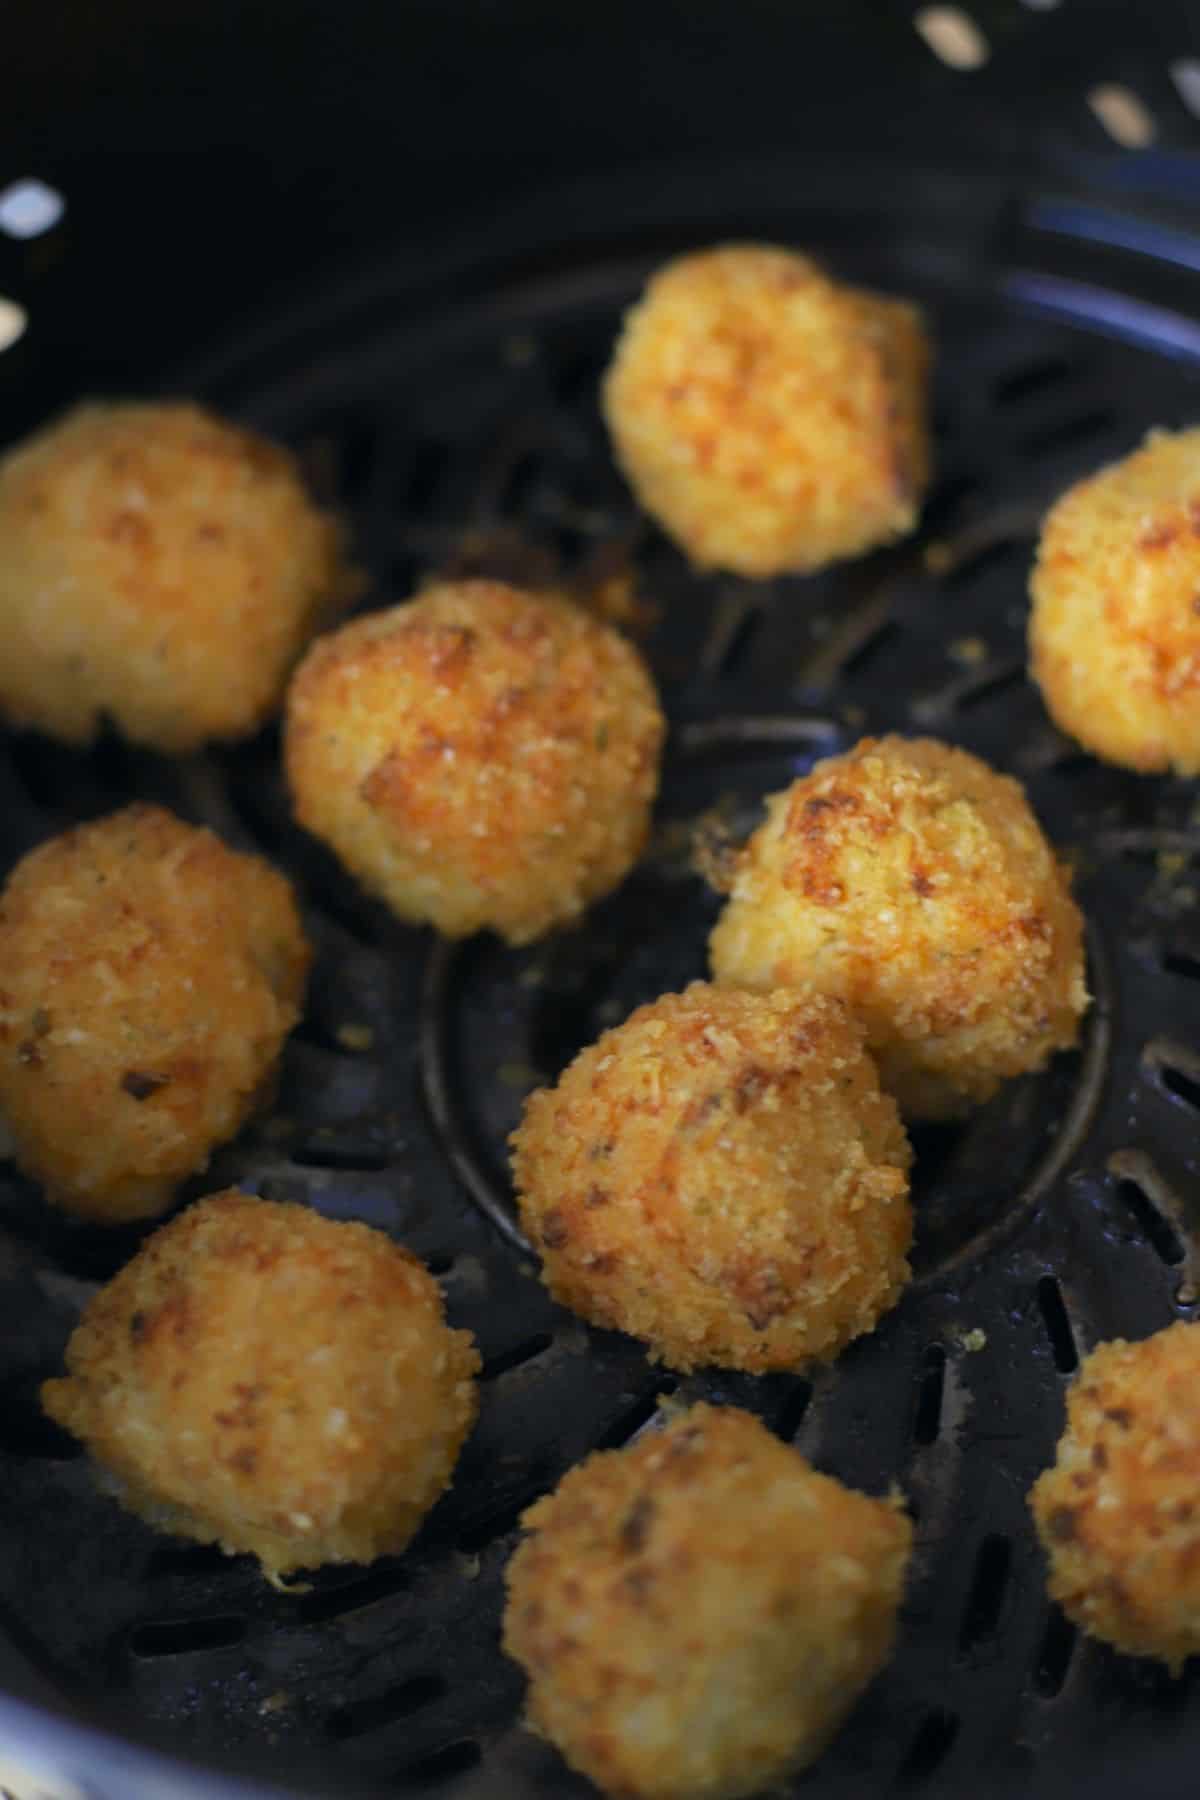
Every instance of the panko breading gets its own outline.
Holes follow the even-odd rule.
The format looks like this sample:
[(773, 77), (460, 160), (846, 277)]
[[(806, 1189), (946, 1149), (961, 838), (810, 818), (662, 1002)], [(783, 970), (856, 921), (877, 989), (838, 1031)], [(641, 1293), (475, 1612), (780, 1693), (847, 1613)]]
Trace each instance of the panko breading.
[(660, 269), (628, 316), (603, 388), (604, 409), (617, 460), (646, 511), (676, 540), (694, 564), (756, 577), (815, 570), (832, 561), (855, 556), (913, 530), (930, 471), (926, 391), (930, 353), (919, 315), (912, 305), (838, 285), (803, 255), (767, 246), (731, 245), (682, 256)]
[(528, 1674), (530, 1723), (605, 1792), (632, 1800), (730, 1800), (757, 1793), (817, 1757), (891, 1652), (911, 1545), (911, 1524), (896, 1502), (868, 1498), (819, 1473), (745, 1411), (699, 1404), (625, 1450), (592, 1455), (523, 1516), (529, 1533), (508, 1565), (504, 1647)]
[(597, 1325), (621, 1329), (647, 1341), (655, 1355), (680, 1370), (711, 1362), (761, 1373), (834, 1356), (896, 1302), (908, 1277), (912, 1221), (907, 1194), (911, 1151), (892, 1100), (880, 1092), (874, 1067), (839, 1001), (794, 992), (765, 996), (697, 984), (639, 1009), (578, 1056), (553, 1088), (532, 1094), (511, 1144), (521, 1221), (543, 1258), (543, 1277), (555, 1298)]
[(403, 1549), (446, 1486), (477, 1409), (474, 1378), (480, 1363), (469, 1333), (446, 1328), (438, 1286), (419, 1261), (378, 1230), (231, 1190), (202, 1200), (154, 1233), (130, 1263), (90, 1302), (67, 1347), (67, 1377), (44, 1383), (41, 1396), (48, 1415), (83, 1440), (128, 1509), (165, 1530), (257, 1556), (269, 1579), (326, 1562), (362, 1562)]
[(355, 621), (314, 645), (294, 679), (287, 701), (286, 765), (296, 813), (302, 824), (329, 844), (352, 874), (406, 920), (429, 923), (452, 938), (490, 927), (513, 944), (523, 944), (572, 919), (622, 881), (644, 845), (657, 784), (664, 723), (650, 675), (632, 645), (565, 599), (484, 580), (437, 584), (411, 602)]
[(1174, 433), (1152, 432), (1141, 449), (1077, 484), (1061, 497), (1044, 522), (1031, 584), (1030, 646), (1032, 671), (1054, 722), (1097, 756), (1145, 773), (1172, 769), (1184, 775), (1200, 774), (1200, 428)]
[(883, 1084), (911, 1119), (951, 1118), (992, 1096), (1006, 1078), (1042, 1067), (1054, 1051), (1074, 1045), (1086, 1000), (1082, 917), (1071, 897), (1067, 873), (1057, 860), (1018, 784), (968, 753), (929, 739), (865, 739), (847, 754), (829, 758), (767, 803), (767, 818), (740, 856), (729, 900), (711, 937), (711, 962), (716, 980), (764, 990), (797, 984), (838, 996), (862, 1023)]
[(204, 1168), (214, 1147), (227, 1141), (270, 1093), (282, 1043), (298, 1018), (310, 956), (289, 882), (259, 858), (233, 852), (208, 830), (191, 827), (159, 807), (138, 804), (45, 843), (18, 863), (0, 897), (0, 1108), (22, 1168), (42, 1184), (47, 1200), (80, 1217), (111, 1223), (151, 1216), (166, 1210), (181, 1179)]
[(1109, 1341), (1084, 1358), (1067, 1396), (1067, 1427), (1058, 1444), (1056, 1463), (1035, 1482), (1029, 1501), (1049, 1564), (1049, 1593), (1079, 1627), (1130, 1655), (1159, 1658), (1177, 1672), (1187, 1657), (1200, 1652), (1200, 1324), (1178, 1322), (1142, 1342)]
[(12, 723), (76, 743), (90, 742), (106, 717), (135, 742), (173, 753), (253, 731), (278, 707), (289, 670), (311, 635), (354, 589), (342, 563), (341, 527), (311, 501), (290, 453), (191, 404), (82, 405), (10, 452), (0, 463), (0, 712)]

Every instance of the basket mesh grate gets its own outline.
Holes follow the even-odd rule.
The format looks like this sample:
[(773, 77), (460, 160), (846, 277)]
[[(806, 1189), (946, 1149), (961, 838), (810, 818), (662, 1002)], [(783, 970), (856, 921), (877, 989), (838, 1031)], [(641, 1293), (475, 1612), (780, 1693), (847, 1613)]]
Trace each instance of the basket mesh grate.
[[(1023, 671), (1024, 583), (1039, 512), (1073, 475), (1195, 409), (1200, 377), (1153, 341), (1119, 342), (1021, 286), (1021, 262), (991, 253), (965, 268), (935, 239), (833, 247), (846, 273), (922, 297), (938, 335), (938, 480), (917, 539), (821, 578), (755, 586), (697, 575), (636, 516), (608, 458), (594, 393), (618, 315), (661, 247), (591, 258), (540, 279), (498, 281), (418, 327), (381, 305), (330, 314), (294, 356), (232, 357), (207, 383), (210, 398), (292, 441), (350, 512), (378, 602), (405, 595), (432, 566), (548, 577), (629, 567), (657, 613), (646, 642), (674, 721), (657, 836), (643, 868), (574, 933), (517, 954), (486, 938), (452, 950), (386, 919), (288, 819), (275, 736), (171, 767), (109, 741), (87, 756), (17, 737), (0, 749), (0, 806), (7, 859), (68, 822), (150, 794), (275, 858), (301, 881), (319, 954), (308, 1015), (289, 1048), (277, 1113), (218, 1156), (196, 1193), (233, 1181), (394, 1232), (441, 1275), (452, 1320), (476, 1332), (484, 1359), (481, 1418), (452, 1488), (407, 1557), (318, 1574), (307, 1593), (274, 1594), (244, 1560), (156, 1536), (96, 1492), (84, 1460), (35, 1406), (81, 1303), (137, 1243), (51, 1219), (11, 1168), (0, 1173), (0, 1298), (11, 1324), (0, 1372), (0, 1589), (12, 1627), (64, 1687), (170, 1727), (176, 1750), (262, 1745), (376, 1779), (384, 1792), (584, 1793), (547, 1748), (518, 1730), (521, 1679), (498, 1653), (502, 1573), (520, 1511), (590, 1449), (628, 1442), (667, 1391), (747, 1404), (823, 1468), (876, 1492), (899, 1479), (918, 1517), (917, 1549), (896, 1658), (802, 1790), (823, 1796), (951, 1790), (966, 1777), (1030, 1778), (1046, 1759), (1177, 1728), (1193, 1686), (1082, 1643), (1046, 1599), (1023, 1496), (1060, 1430), (1063, 1388), (1080, 1355), (1104, 1336), (1143, 1335), (1198, 1305), (1195, 1157), (1200, 1140), (1200, 1059), (1194, 1027), (1200, 948), (1193, 859), (1200, 846), (1191, 787), (1102, 769), (1051, 730)], [(622, 1337), (590, 1331), (549, 1303), (511, 1228), (503, 1149), (525, 1092), (638, 1002), (700, 974), (715, 902), (687, 867), (688, 826), (713, 806), (744, 829), (765, 794), (869, 729), (933, 730), (1021, 776), (1053, 837), (1072, 851), (1091, 928), (1092, 1013), (1083, 1050), (1011, 1089), (966, 1128), (920, 1133), (918, 1282), (877, 1333), (809, 1377), (667, 1376)]]

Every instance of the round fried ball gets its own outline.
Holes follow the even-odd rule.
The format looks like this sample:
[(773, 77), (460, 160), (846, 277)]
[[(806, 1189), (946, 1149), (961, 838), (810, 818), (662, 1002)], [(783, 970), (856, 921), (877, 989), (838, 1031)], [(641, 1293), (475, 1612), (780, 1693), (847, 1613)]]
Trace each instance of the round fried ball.
[(1049, 1562), (1049, 1593), (1084, 1631), (1131, 1655), (1159, 1658), (1177, 1671), (1187, 1657), (1200, 1653), (1200, 1325), (1179, 1322), (1140, 1343), (1112, 1340), (1085, 1357), (1067, 1396), (1067, 1427), (1058, 1444), (1056, 1462), (1034, 1485), (1030, 1498), (1037, 1530)]
[(528, 1673), (528, 1718), (574, 1766), (607, 1792), (634, 1800), (728, 1800), (757, 1793), (817, 1757), (891, 1651), (911, 1545), (911, 1526), (897, 1502), (868, 1498), (819, 1473), (745, 1411), (698, 1404), (624, 1450), (593, 1455), (523, 1516), (527, 1536), (508, 1565), (504, 1648)]
[(647, 1341), (656, 1356), (682, 1371), (709, 1362), (757, 1372), (798, 1367), (810, 1359), (832, 1357), (895, 1303), (908, 1277), (910, 1149), (893, 1101), (879, 1090), (876, 1071), (839, 1001), (792, 992), (766, 996), (697, 984), (641, 1008), (579, 1055), (553, 1088), (532, 1094), (511, 1144), (522, 1224), (543, 1258), (543, 1277), (556, 1299), (600, 1326), (619, 1328)]
[(42, 1184), (47, 1200), (82, 1218), (115, 1224), (165, 1211), (181, 1179), (204, 1168), (213, 1148), (229, 1139), (271, 1092), (282, 1043), (298, 1019), (310, 954), (288, 880), (257, 857), (233, 852), (208, 830), (191, 827), (159, 807), (137, 804), (43, 844), (19, 862), (0, 897), (0, 1109), (22, 1168)]
[(1053, 507), (1043, 525), (1031, 587), (1030, 648), (1033, 673), (1054, 722), (1100, 758), (1144, 772), (1173, 770), (1186, 775), (1200, 774), (1200, 428), (1175, 433), (1153, 432), (1139, 450), (1072, 487)]
[(132, 741), (173, 753), (252, 731), (278, 707), (290, 667), (313, 632), (351, 591), (341, 561), (341, 529), (310, 500), (291, 454), (190, 404), (95, 404), (78, 407), (0, 460), (0, 711), (13, 725), (33, 727), (72, 743), (91, 741), (106, 717)]
[(639, 501), (696, 564), (756, 577), (811, 570), (854, 556), (913, 530), (930, 470), (925, 391), (930, 354), (919, 315), (912, 305), (838, 285), (805, 256), (769, 246), (731, 245), (679, 257), (658, 272), (628, 316), (603, 388), (603, 405), (616, 456)]
[(1067, 872), (1057, 861), (1016, 781), (997, 773), (971, 754), (929, 739), (885, 737), (818, 763), (810, 774), (767, 801), (767, 820), (750, 839), (736, 866), (731, 893), (709, 943), (715, 979), (764, 990), (802, 983), (843, 999), (863, 1025), (884, 1086), (912, 1119), (945, 1119), (989, 1098), (1008, 1077), (1042, 1067), (1054, 1051), (1074, 1045), (1086, 1003), (1082, 918), (1070, 895)]
[(286, 762), (297, 818), (331, 846), (348, 869), (405, 920), (430, 923), (452, 938), (490, 927), (513, 944), (525, 943), (572, 919), (621, 881), (645, 844), (665, 726), (651, 679), (638, 653), (621, 636), (564, 599), (481, 579), (435, 585), (409, 603), (355, 621), (315, 644), (293, 680), (287, 707)]
[(42, 1385), (46, 1413), (84, 1442), (128, 1509), (167, 1531), (258, 1557), (268, 1578), (327, 1562), (361, 1562), (402, 1550), (450, 1479), (462, 1443), (475, 1418), (478, 1357), (469, 1333), (446, 1328), (438, 1285), (415, 1257), (369, 1226), (326, 1219), (309, 1209), (229, 1190), (196, 1203), (151, 1236), (130, 1263), (90, 1302), (67, 1347), (68, 1376)]

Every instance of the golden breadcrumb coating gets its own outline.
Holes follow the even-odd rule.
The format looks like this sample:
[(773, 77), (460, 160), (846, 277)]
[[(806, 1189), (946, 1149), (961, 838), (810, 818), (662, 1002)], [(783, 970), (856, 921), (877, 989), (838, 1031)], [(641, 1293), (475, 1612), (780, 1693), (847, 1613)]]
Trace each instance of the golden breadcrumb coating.
[(561, 598), (483, 580), (437, 584), (409, 603), (355, 621), (314, 645), (294, 679), (287, 702), (286, 763), (297, 818), (331, 846), (349, 870), (405, 920), (431, 923), (449, 937), (464, 936), (489, 926), (513, 944), (525, 943), (572, 919), (622, 880), (644, 846), (657, 783), (664, 724), (651, 678), (638, 652), (613, 630)]
[(1030, 644), (1032, 672), (1055, 724), (1099, 757), (1146, 773), (1173, 769), (1184, 775), (1200, 774), (1200, 430), (1152, 432), (1139, 450), (1077, 484), (1061, 497), (1044, 522), (1031, 584)]
[(362, 1562), (403, 1549), (446, 1486), (477, 1409), (474, 1377), (480, 1364), (469, 1333), (446, 1328), (438, 1285), (415, 1257), (369, 1226), (326, 1219), (304, 1206), (265, 1201), (230, 1189), (199, 1202), (153, 1233), (136, 1256), (89, 1304), (67, 1347), (68, 1377), (43, 1384), (42, 1401), (49, 1416), (82, 1439), (128, 1509), (167, 1531), (258, 1557), (268, 1578), (327, 1562)]
[(890, 1654), (911, 1545), (911, 1525), (897, 1502), (872, 1499), (820, 1474), (745, 1411), (698, 1404), (625, 1450), (592, 1455), (523, 1516), (529, 1533), (508, 1565), (504, 1647), (529, 1675), (528, 1717), (578, 1771), (621, 1800), (728, 1800), (755, 1794), (816, 1758)]
[(173, 753), (252, 731), (278, 707), (289, 670), (309, 637), (354, 589), (342, 565), (340, 527), (310, 499), (290, 453), (192, 404), (81, 405), (0, 460), (0, 711), (14, 726), (31, 726), (72, 743), (92, 740), (106, 716), (132, 741)]
[(894, 1305), (910, 1273), (906, 1257), (913, 1233), (907, 1179), (912, 1154), (892, 1100), (880, 1092), (874, 1067), (839, 1001), (795, 992), (766, 996), (698, 983), (641, 1008), (579, 1055), (553, 1088), (533, 1093), (511, 1143), (522, 1223), (543, 1257), (543, 1277), (556, 1299), (598, 1325), (622, 1329), (649, 1342), (654, 1354), (679, 1370), (713, 1362), (752, 1371), (796, 1368), (810, 1359), (832, 1357)]
[(191, 827), (159, 807), (137, 804), (45, 843), (18, 863), (0, 897), (0, 1107), (22, 1168), (42, 1184), (47, 1200), (78, 1216), (112, 1224), (165, 1211), (181, 1179), (204, 1168), (213, 1148), (231, 1138), (270, 1093), (283, 1040), (298, 1019), (310, 957), (290, 884), (260, 858), (231, 851), (208, 830)]
[(1034, 1484), (1029, 1501), (1049, 1564), (1049, 1593), (1079, 1627), (1130, 1655), (1159, 1658), (1177, 1672), (1186, 1658), (1200, 1652), (1200, 1325), (1179, 1322), (1138, 1344), (1117, 1340), (1101, 1345), (1083, 1360), (1067, 1396), (1067, 1425), (1058, 1445), (1056, 1462)]
[(994, 1094), (1005, 1078), (1042, 1067), (1054, 1051), (1074, 1045), (1086, 1000), (1082, 917), (1070, 895), (1067, 872), (1057, 861), (1017, 781), (997, 773), (973, 755), (930, 739), (884, 737), (818, 763), (810, 774), (767, 801), (767, 820), (750, 839), (738, 862), (731, 895), (710, 940), (714, 978), (762, 990), (801, 984), (840, 997), (862, 1023), (884, 1086), (912, 1119), (950, 1118)]
[(838, 285), (805, 256), (769, 246), (731, 245), (682, 256), (660, 269), (628, 316), (603, 388), (603, 407), (618, 461), (642, 505), (679, 544), (694, 564), (756, 577), (815, 570), (832, 561), (854, 556), (913, 530), (930, 472), (926, 393), (930, 351), (914, 306)]

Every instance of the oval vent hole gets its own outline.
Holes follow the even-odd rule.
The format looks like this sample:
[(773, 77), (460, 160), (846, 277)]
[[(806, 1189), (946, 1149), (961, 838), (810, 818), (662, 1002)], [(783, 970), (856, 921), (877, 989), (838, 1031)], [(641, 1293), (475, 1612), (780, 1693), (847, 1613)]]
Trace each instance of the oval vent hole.
[(644, 1396), (616, 1417), (596, 1439), (596, 1449), (609, 1450), (621, 1447), (654, 1418), (658, 1410), (660, 1398), (672, 1394), (676, 1389), (677, 1383), (673, 1379), (663, 1382), (652, 1392)]
[(406, 1717), (443, 1696), (447, 1691), (447, 1683), (438, 1675), (426, 1674), (413, 1677), (391, 1689), (338, 1708), (329, 1715), (327, 1726), (330, 1735), (340, 1740), (375, 1730)]
[(348, 1172), (382, 1172), (390, 1166), (395, 1156), (391, 1146), (370, 1135), (354, 1132), (321, 1130), (293, 1147), (290, 1160), (299, 1167)]
[(787, 1396), (774, 1427), (775, 1434), (786, 1442), (791, 1442), (797, 1434), (805, 1417), (812, 1399), (813, 1389), (812, 1384), (805, 1380), (798, 1380)]
[(1139, 1185), (1131, 1179), (1127, 1178), (1118, 1182), (1117, 1193), (1132, 1214), (1144, 1238), (1164, 1264), (1174, 1267), (1184, 1260), (1184, 1246), (1176, 1229)]
[(1045, 455), (1085, 444), (1111, 429), (1116, 422), (1113, 414), (1106, 410), (1095, 410), (1032, 433), (1021, 439), (1017, 446), (1018, 452), (1031, 456)]
[(240, 1616), (222, 1616), (160, 1621), (137, 1626), (130, 1634), (129, 1646), (133, 1655), (145, 1659), (213, 1651), (239, 1644), (246, 1636), (246, 1621)]
[(1056, 356), (1044, 358), (1025, 364), (997, 379), (993, 391), (995, 403), (1002, 407), (1019, 403), (1034, 394), (1061, 383), (1071, 375), (1073, 366), (1066, 358)]
[(1077, 1640), (1077, 1629), (1058, 1608), (1054, 1606), (1048, 1614), (1046, 1625), (1037, 1653), (1033, 1676), (1035, 1690), (1041, 1697), (1049, 1699), (1054, 1697), (1062, 1690)]
[(540, 1482), (535, 1485), (531, 1484), (519, 1497), (506, 1500), (464, 1525), (457, 1539), (457, 1547), (462, 1554), (476, 1555), (496, 1540), (515, 1530), (523, 1513), (547, 1492), (547, 1483)]
[(1012, 1548), (1008, 1537), (993, 1532), (984, 1538), (977, 1554), (971, 1586), (960, 1626), (959, 1645), (961, 1651), (967, 1652), (994, 1634), (999, 1622), (1011, 1570)]
[(167, 1545), (154, 1550), (148, 1558), (145, 1572), (148, 1579), (171, 1577), (196, 1577), (220, 1574), (238, 1565), (216, 1544), (190, 1545)]
[(946, 1352), (940, 1344), (928, 1346), (923, 1359), (917, 1385), (912, 1432), (914, 1442), (920, 1445), (931, 1445), (938, 1437), (941, 1422), (946, 1362)]
[(1028, 559), (1028, 544), (1008, 534), (1002, 534), (985, 543), (951, 567), (945, 575), (943, 585), (948, 588), (955, 589), (968, 586), (995, 568), (1011, 563), (1015, 572), (1018, 565), (1023, 569)]
[(960, 1722), (958, 1716), (941, 1708), (928, 1713), (917, 1729), (909, 1749), (897, 1773), (897, 1785), (904, 1787), (915, 1787), (926, 1781), (936, 1772), (951, 1750), (959, 1732)]
[(1163, 1087), (1174, 1096), (1193, 1109), (1200, 1110), (1200, 1083), (1169, 1064), (1163, 1063), (1160, 1070), (1160, 1077)]
[(1078, 1355), (1071, 1323), (1058, 1282), (1052, 1275), (1046, 1275), (1039, 1279), (1037, 1286), (1037, 1300), (1057, 1368), (1063, 1374), (1073, 1373), (1078, 1365)]
[(459, 1740), (406, 1765), (396, 1773), (396, 1779), (409, 1787), (428, 1789), (437, 1786), (478, 1766), (482, 1758), (480, 1746), (472, 1740)]
[(479, 1378), (485, 1381), (494, 1379), (526, 1364), (549, 1349), (553, 1341), (551, 1334), (543, 1332), (533, 1335), (507, 1350), (500, 1352), (484, 1361)]
[(881, 654), (897, 645), (901, 637), (900, 626), (890, 618), (882, 621), (876, 629), (851, 649), (850, 653), (841, 664), (840, 673), (844, 676), (852, 674), (858, 675), (864, 673), (869, 666), (877, 661)]
[(1024, 665), (1020, 664), (1002, 669), (962, 688), (958, 700), (958, 710), (964, 712), (971, 711), (994, 698), (1005, 694), (1024, 683), (1026, 676)]
[(294, 1615), (306, 1623), (323, 1623), (405, 1592), (410, 1584), (407, 1574), (394, 1568), (381, 1568), (368, 1575), (327, 1588), (319, 1588), (298, 1597)]

